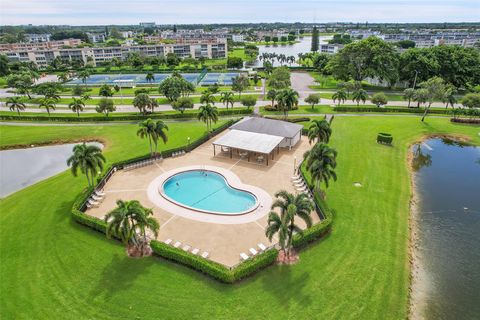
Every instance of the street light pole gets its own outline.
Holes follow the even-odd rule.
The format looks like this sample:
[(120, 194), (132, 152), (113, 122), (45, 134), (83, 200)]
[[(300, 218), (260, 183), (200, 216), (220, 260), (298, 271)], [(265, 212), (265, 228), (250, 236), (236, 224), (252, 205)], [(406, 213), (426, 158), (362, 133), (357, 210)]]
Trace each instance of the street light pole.
[(413, 85), (413, 89), (415, 89), (416, 85), (417, 77), (419, 72), (416, 70), (415, 71), (415, 76)]

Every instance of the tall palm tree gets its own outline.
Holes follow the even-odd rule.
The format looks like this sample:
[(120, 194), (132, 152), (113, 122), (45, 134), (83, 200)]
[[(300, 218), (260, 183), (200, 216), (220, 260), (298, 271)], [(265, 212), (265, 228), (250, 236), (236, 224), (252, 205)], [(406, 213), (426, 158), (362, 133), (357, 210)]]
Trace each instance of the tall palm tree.
[(290, 88), (289, 88), (281, 90), (276, 97), (278, 104), (279, 109), (283, 110), (285, 119), (287, 119), (288, 115), (288, 111), (292, 109), (294, 106), (298, 105), (298, 99), (299, 95), (298, 92)]
[(200, 106), (198, 115), (198, 119), (206, 123), (208, 131), (209, 130), (211, 130), (211, 126), (212, 122), (216, 123), (218, 119), (218, 111), (216, 107), (209, 105), (211, 104), (208, 104)]
[(49, 89), (51, 90), (47, 90), (44, 95), (46, 99), (52, 99), (56, 101), (60, 100), (60, 96), (56, 93), (55, 89)]
[(336, 163), (337, 151), (324, 143), (316, 143), (312, 149), (304, 154), (304, 159), (306, 159), (306, 169), (309, 171), (317, 189), (321, 192), (322, 196), (325, 196), (321, 191), (320, 187), (322, 182), (324, 182), (326, 187), (328, 187), (329, 180), (333, 178), (335, 182), (337, 178), (335, 171)]
[(6, 106), (9, 107), (10, 111), (17, 111), (18, 115), (20, 115), (20, 111), (24, 111), (26, 107), (24, 102), (23, 104), (21, 97), (9, 97), (6, 102)]
[(90, 78), (90, 74), (91, 75), (89, 71), (87, 70), (83, 70), (78, 73), (78, 77), (81, 79), (83, 84), (85, 84), (87, 79)]
[(149, 83), (154, 81), (155, 79), (154, 74), (151, 72), (149, 72), (147, 73), (145, 78), (148, 83), (149, 81)]
[(200, 99), (200, 103), (211, 104), (215, 105), (215, 97), (211, 92), (207, 91), (206, 91), (201, 95)]
[[(280, 246), (284, 249), (287, 257), (289, 257), (291, 250), (293, 237), (294, 233), (302, 234), (302, 230), (299, 226), (295, 224), (295, 217), (298, 217), (304, 221), (309, 228), (312, 224), (312, 220), (310, 215), (313, 209), (313, 206), (307, 195), (303, 193), (295, 195), (283, 190), (275, 194), (276, 199), (272, 205), (268, 220), (268, 226), (266, 230), (266, 236), (271, 240), (274, 234), (278, 233)], [(280, 210), (280, 215), (275, 211), (272, 211), (276, 209)]]
[(278, 92), (274, 89), (272, 89), (267, 92), (267, 99), (271, 100), (271, 107), (274, 108), (274, 104), (277, 97)]
[(150, 118), (140, 123), (139, 124), (139, 129), (137, 130), (137, 134), (141, 139), (148, 138), (150, 151), (152, 157), (154, 153), (153, 148), (153, 144), (156, 144), (157, 138), (156, 126), (155, 122), (151, 119)]
[(359, 105), (359, 104), (361, 101), (364, 105), (368, 98), (368, 94), (364, 89), (360, 88), (352, 92), (352, 100), (356, 102), (358, 107)]
[[(117, 207), (108, 213), (104, 218), (107, 223), (106, 234), (108, 238), (115, 236), (119, 237), (123, 243), (127, 246), (128, 253), (136, 256), (138, 252), (142, 256), (149, 254), (152, 250), (148, 250), (148, 243), (146, 233), (147, 230), (151, 230), (157, 238), (158, 234), (158, 231), (160, 227), (158, 221), (152, 217), (153, 213), (152, 210), (144, 207), (136, 200), (129, 201), (117, 200)], [(137, 251), (134, 253), (129, 250), (132, 246)]]
[(80, 98), (73, 98), (73, 101), (70, 103), (68, 107), (73, 111), (71, 112), (76, 112), (78, 117), (79, 117), (79, 112), (83, 111), (83, 110), (85, 106), (84, 100)]
[(347, 98), (347, 94), (345, 90), (343, 89), (341, 89), (337, 91), (332, 95), (332, 97), (334, 104), (337, 100), (338, 101), (338, 105), (339, 107), (341, 103), (345, 103), (345, 102)]
[(45, 108), (48, 114), (49, 117), (50, 115), (50, 110), (55, 110), (56, 104), (56, 100), (49, 98), (45, 98), (43, 99), (42, 99), (39, 105), (40, 108)]
[(222, 92), (221, 95), (220, 100), (226, 107), (228, 110), (229, 103), (233, 109), (234, 99), (234, 93), (231, 91), (225, 91), (227, 92)]
[(312, 120), (308, 130), (308, 138), (310, 143), (311, 143), (316, 140), (318, 141), (316, 142), (323, 142), (328, 143), (332, 132), (329, 122), (325, 118), (321, 120)]
[(155, 146), (155, 153), (157, 153), (158, 140), (160, 139), (162, 140), (164, 144), (166, 144), (168, 140), (168, 137), (165, 131), (168, 131), (169, 129), (167, 125), (162, 121), (161, 120), (157, 120), (155, 123), (155, 127), (154, 131), (157, 138), (154, 142)]
[(103, 170), (104, 162), (106, 161), (101, 149), (97, 146), (93, 145), (87, 145), (85, 143), (81, 144), (73, 146), (73, 155), (67, 159), (67, 165), (71, 167), (72, 175), (77, 176), (78, 168), (84, 175), (85, 173), (88, 183), (89, 187), (93, 187), (94, 183), (94, 177), (96, 177), (98, 171)]

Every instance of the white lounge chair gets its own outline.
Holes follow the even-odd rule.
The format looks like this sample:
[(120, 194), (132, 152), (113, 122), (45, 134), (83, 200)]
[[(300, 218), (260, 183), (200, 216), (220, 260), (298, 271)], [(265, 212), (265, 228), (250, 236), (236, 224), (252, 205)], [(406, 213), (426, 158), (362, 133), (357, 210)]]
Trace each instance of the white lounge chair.
[(291, 180), (297, 180), (301, 178), (300, 176), (293, 176), (292, 175)]
[(254, 256), (258, 254), (258, 251), (253, 248), (251, 248), (250, 247), (249, 252)]
[(297, 187), (296, 190), (300, 192), (306, 192), (309, 190), (305, 187)]
[(204, 251), (201, 256), (203, 258), (207, 259), (209, 257), (209, 253), (205, 251)]
[(187, 252), (189, 251), (191, 247), (189, 245), (185, 245), (182, 249)]
[(195, 255), (197, 255), (198, 254), (200, 250), (198, 248), (194, 248), (191, 253)]
[(104, 197), (102, 196), (98, 196), (94, 194), (92, 194), (91, 198), (93, 198), (95, 200), (99, 201), (104, 199)]
[(92, 209), (90, 208), (98, 207), (98, 206), (90, 204), (91, 203), (88, 203), (86, 204), (87, 208)]
[(170, 245), (171, 244), (173, 240), (171, 239), (167, 239), (167, 241), (166, 239), (164, 243), (168, 245)]
[(179, 248), (181, 246), (181, 242), (177, 241), (174, 245), (175, 248)]
[(107, 194), (99, 190), (96, 190), (95, 193), (97, 196), (104, 196)]
[(97, 206), (100, 204), (99, 202), (92, 199), (90, 199), (89, 198), (88, 203), (92, 205)]
[(267, 248), (266, 247), (263, 243), (259, 243), (257, 246), (261, 249), (259, 250), (262, 251), (262, 252), (266, 250)]
[(246, 254), (242, 252), (241, 254), (240, 252), (240, 257), (241, 257), (243, 261), (244, 259), (244, 261), (249, 259), (249, 256)]

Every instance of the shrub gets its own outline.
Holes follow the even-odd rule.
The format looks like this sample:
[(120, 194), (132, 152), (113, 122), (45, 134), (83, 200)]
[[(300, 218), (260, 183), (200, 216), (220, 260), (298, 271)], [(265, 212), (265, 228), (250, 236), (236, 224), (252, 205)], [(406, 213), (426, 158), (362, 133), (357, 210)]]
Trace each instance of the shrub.
[(243, 105), (249, 109), (255, 105), (257, 101), (257, 97), (255, 96), (245, 96), (241, 97), (240, 101), (242, 104)]
[[(337, 106), (333, 109), (337, 112), (395, 112), (412, 113), (423, 114), (425, 109), (418, 108), (396, 107), (386, 107), (382, 108), (372, 107), (368, 107), (346, 106)], [(429, 113), (434, 114), (449, 114), (445, 109), (434, 109), (430, 108)]]
[(378, 106), (376, 107), (380, 107), (387, 104), (388, 102), (387, 96), (382, 92), (377, 92), (379, 93), (376, 93), (372, 96), (371, 101), (374, 104)]
[(388, 144), (390, 145), (392, 143), (393, 139), (394, 138), (390, 135), (392, 134), (384, 133), (378, 133), (377, 138), (377, 143)]

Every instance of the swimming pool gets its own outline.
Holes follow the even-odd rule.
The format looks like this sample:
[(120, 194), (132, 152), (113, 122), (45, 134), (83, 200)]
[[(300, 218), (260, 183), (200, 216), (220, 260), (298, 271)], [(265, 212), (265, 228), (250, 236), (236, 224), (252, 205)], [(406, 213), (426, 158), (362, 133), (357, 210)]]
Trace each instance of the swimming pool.
[(226, 180), (221, 174), (212, 171), (204, 170), (190, 170), (175, 174), (166, 180), (163, 184), (162, 188), (163, 190), (162, 195), (171, 201), (181, 206), (191, 209), (204, 212), (225, 215), (237, 215), (246, 213), (251, 211), (257, 207), (257, 199), (252, 193), (231, 187)]

